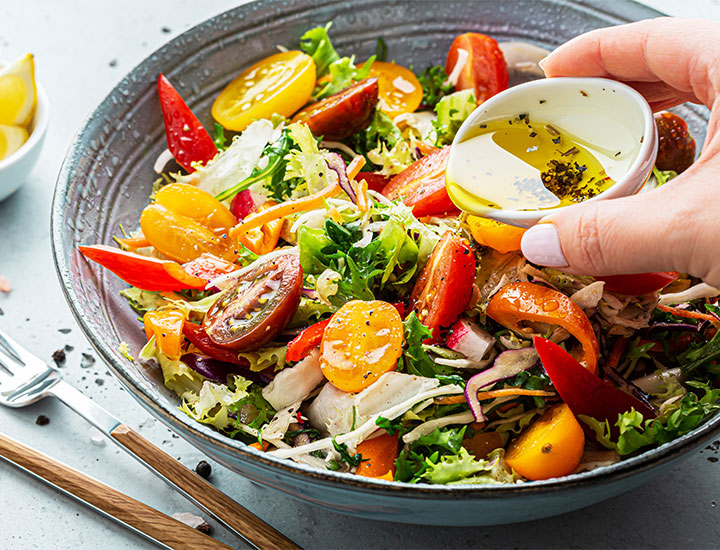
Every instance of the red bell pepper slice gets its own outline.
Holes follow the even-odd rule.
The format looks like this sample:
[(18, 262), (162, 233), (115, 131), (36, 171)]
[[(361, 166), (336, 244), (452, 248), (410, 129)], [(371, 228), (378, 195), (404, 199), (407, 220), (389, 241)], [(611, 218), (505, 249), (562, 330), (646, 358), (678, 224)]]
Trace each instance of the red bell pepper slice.
[(185, 271), (181, 265), (171, 260), (162, 260), (145, 256), (104, 245), (95, 245), (93, 246), (78, 246), (79, 251), (87, 258), (101, 265), (129, 284), (142, 290), (153, 291), (173, 291), (204, 288), (207, 284), (207, 280), (192, 275)]
[(621, 275), (597, 276), (594, 279), (605, 282), (604, 290), (616, 293), (632, 296), (639, 296), (660, 290), (678, 278), (678, 272), (652, 272), (646, 273)]
[(586, 415), (602, 422), (607, 420), (613, 429), (618, 415), (634, 409), (646, 419), (652, 419), (656, 416), (653, 410), (640, 400), (628, 393), (601, 379), (583, 366), (558, 345), (546, 339), (536, 336), (533, 340), (535, 348), (548, 375), (560, 397), (570, 408), (575, 415)]
[(201, 278), (209, 282), (222, 275), (227, 274), (240, 269), (240, 266), (208, 253), (205, 253), (195, 259), (182, 265), (185, 271), (193, 276)]
[(218, 149), (211, 137), (170, 82), (164, 75), (160, 74), (158, 80), (158, 90), (165, 126), (168, 148), (178, 163), (190, 173), (195, 171), (192, 163), (197, 162), (205, 164), (216, 156)]
[(201, 326), (187, 321), (183, 326), (183, 333), (190, 342), (203, 353), (215, 359), (229, 363), (240, 365), (245, 367), (249, 366), (249, 361), (238, 356), (237, 352), (217, 346), (210, 338)]
[(325, 329), (330, 321), (330, 319), (313, 324), (301, 331), (292, 341), (288, 343), (286, 357), (287, 361), (299, 361), (307, 357), (314, 348), (320, 345)]

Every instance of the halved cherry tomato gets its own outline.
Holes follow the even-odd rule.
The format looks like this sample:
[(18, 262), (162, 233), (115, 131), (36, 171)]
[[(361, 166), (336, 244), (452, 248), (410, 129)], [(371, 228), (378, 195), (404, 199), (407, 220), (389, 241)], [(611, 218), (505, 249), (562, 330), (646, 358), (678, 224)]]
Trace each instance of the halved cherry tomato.
[(144, 329), (148, 340), (154, 335), (158, 350), (164, 355), (173, 360), (178, 360), (182, 354), (183, 332), (183, 326), (185, 322), (185, 316), (180, 310), (164, 310), (162, 311), (149, 311), (143, 316)]
[(563, 403), (549, 409), (512, 442), (505, 456), (506, 463), (525, 478), (532, 480), (540, 480), (567, 475), (573, 472), (580, 462), (584, 451), (585, 439), (583, 430), (568, 406)]
[(468, 58), (459, 75), (456, 86), (456, 90), (474, 89), (475, 97), (479, 104), (509, 87), (509, 75), (506, 62), (496, 40), (486, 35), (477, 33), (465, 33), (455, 38), (448, 53), (445, 69), (447, 73), (451, 74), (458, 60), (458, 51), (462, 49), (468, 53)]
[(611, 292), (633, 296), (637, 296), (646, 294), (660, 290), (678, 278), (678, 272), (650, 272), (646, 273), (621, 275), (599, 276), (594, 277), (598, 280), (605, 282), (604, 289)]
[(326, 378), (339, 389), (346, 392), (358, 392), (370, 385), (382, 375), (396, 368), (398, 359), (402, 353), (403, 325), (398, 311), (389, 303), (377, 300), (369, 301), (354, 300), (345, 304), (333, 315), (325, 329), (321, 343), (321, 368)]
[(105, 245), (96, 245), (92, 246), (78, 246), (79, 251), (86, 257), (98, 263), (127, 283), (142, 290), (151, 291), (175, 291), (179, 290), (204, 288), (207, 283), (205, 279), (193, 276), (187, 272), (176, 262), (169, 260), (162, 260), (141, 255)]
[(500, 324), (513, 331), (522, 332), (521, 322), (541, 322), (559, 326), (565, 329), (579, 341), (583, 348), (586, 367), (593, 374), (597, 373), (599, 350), (597, 339), (587, 316), (581, 308), (567, 296), (556, 290), (529, 282), (514, 282), (503, 287), (491, 298), (486, 311), (488, 316)]
[(397, 64), (379, 61), (374, 61), (370, 68), (369, 77), (378, 79), (379, 93), (378, 108), (392, 118), (400, 114), (414, 112), (421, 104), (423, 93), (422, 86), (413, 72), (406, 68)]
[(376, 172), (359, 172), (354, 180), (359, 182), (363, 180), (367, 182), (369, 191), (370, 190), (381, 193), (385, 187), (390, 182), (391, 178)]
[(216, 232), (225, 232), (232, 227), (237, 224), (237, 219), (230, 210), (211, 194), (193, 185), (178, 183), (173, 183), (163, 187), (155, 194), (154, 201), (179, 215), (189, 218)]
[(210, 281), (220, 276), (240, 269), (240, 266), (236, 264), (217, 257), (211, 254), (202, 254), (202, 255), (188, 263), (183, 264), (183, 268), (192, 275)]
[(210, 308), (203, 321), (203, 328), (213, 342), (219, 346), (231, 349), (246, 351), (256, 349), (270, 341), (284, 330), (299, 305), (302, 289), (303, 277), (299, 259), (296, 255), (287, 254), (276, 257), (261, 264), (238, 278), (234, 285), (223, 292), (217, 300)]
[(658, 151), (656, 165), (659, 170), (673, 170), (679, 174), (688, 168), (695, 161), (696, 144), (689, 132), (688, 125), (684, 119), (678, 115), (667, 111), (663, 111), (654, 115), (658, 133)]
[[(284, 218), (277, 218), (266, 223), (259, 227), (253, 228), (238, 234), (237, 239), (245, 246), (253, 252), (259, 255), (266, 254), (275, 249), (280, 238), (284, 223)], [(275, 201), (269, 200), (257, 209), (258, 212), (276, 205)]]
[(212, 115), (218, 123), (229, 130), (242, 131), (254, 120), (269, 118), (275, 113), (289, 117), (309, 101), (315, 85), (316, 71), (314, 62), (311, 57), (299, 51), (289, 51), (276, 54), (264, 59), (245, 70), (224, 88), (216, 99), (212, 107)]
[(501, 435), (498, 431), (486, 432), (476, 431), (473, 437), (463, 439), (462, 446), (467, 449), (469, 453), (475, 456), (477, 460), (485, 459), (489, 453), (498, 448), (504, 447), (503, 440)]
[(328, 140), (341, 140), (351, 136), (369, 125), (378, 103), (378, 80), (374, 78), (369, 78), (349, 87), (342, 91), (310, 105), (295, 115), (291, 121), (296, 122), (303, 122), (307, 124), (315, 136), (321, 136)]
[(330, 320), (326, 320), (314, 324), (301, 331), (298, 336), (288, 343), (286, 357), (287, 361), (299, 361), (308, 356), (313, 349), (320, 345), (325, 330)]
[(224, 362), (245, 366), (249, 366), (249, 361), (244, 358), (240, 358), (236, 352), (219, 346), (213, 342), (201, 326), (187, 321), (183, 326), (183, 333), (188, 340), (199, 350), (204, 354)]
[(521, 241), (523, 235), (528, 229), (505, 224), (488, 218), (484, 218), (476, 216), (469, 216), (467, 220), (468, 226), (473, 237), (478, 244), (492, 248), (503, 254), (521, 249)]
[(198, 162), (204, 164), (215, 157), (218, 151), (214, 141), (166, 77), (161, 73), (158, 79), (158, 90), (165, 126), (168, 148), (177, 162), (190, 173), (196, 169), (191, 164)]
[(233, 262), (236, 258), (231, 242), (227, 235), (219, 237), (208, 228), (191, 219), (176, 213), (157, 203), (152, 203), (143, 210), (140, 221), (142, 232), (154, 248), (169, 258), (182, 262), (190, 262), (206, 252)]
[(475, 276), (476, 262), (475, 256), (465, 240), (447, 231), (435, 247), (413, 288), (410, 300), (410, 309), (414, 309), (419, 320), (433, 332), (433, 338), (437, 341), (442, 330), (451, 326), (466, 308), (470, 299)]
[(413, 214), (417, 217), (434, 216), (459, 212), (447, 193), (445, 181), (445, 171), (451, 147), (447, 146), (421, 158), (391, 180), (382, 191), (383, 195), (392, 200), (401, 198), (406, 205), (412, 207)]
[(355, 473), (361, 476), (375, 478), (380, 478), (385, 476), (388, 472), (394, 476), (395, 470), (395, 463), (398, 453), (398, 436), (385, 433), (381, 435), (361, 442), (356, 448), (356, 452), (361, 454), (363, 460), (356, 469)]

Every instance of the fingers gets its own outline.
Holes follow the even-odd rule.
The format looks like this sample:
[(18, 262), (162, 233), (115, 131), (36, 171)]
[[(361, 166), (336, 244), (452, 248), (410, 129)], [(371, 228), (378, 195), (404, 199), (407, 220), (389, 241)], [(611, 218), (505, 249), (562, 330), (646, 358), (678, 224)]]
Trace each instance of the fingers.
[(712, 251), (720, 242), (720, 223), (696, 192), (698, 186), (688, 184), (685, 175), (655, 191), (618, 199), (584, 203), (550, 216), (544, 220), (552, 223), (541, 223), (526, 231), (522, 241), (522, 252), (531, 262), (563, 268), (572, 272), (593, 275), (625, 274), (672, 270), (688, 272), (701, 277), (720, 276), (712, 273), (715, 255)]
[[(543, 61), (543, 68), (547, 76), (590, 76), (607, 77), (626, 82), (641, 83), (662, 83), (666, 85), (665, 92), (672, 91), (678, 95), (679, 102), (689, 100), (711, 105), (718, 93), (712, 82), (718, 82), (717, 60), (720, 56), (720, 24), (703, 20), (687, 20), (671, 18), (661, 18), (593, 31), (580, 36), (559, 47)], [(669, 104), (667, 96), (653, 99), (665, 105)], [(664, 89), (656, 86), (655, 91)]]

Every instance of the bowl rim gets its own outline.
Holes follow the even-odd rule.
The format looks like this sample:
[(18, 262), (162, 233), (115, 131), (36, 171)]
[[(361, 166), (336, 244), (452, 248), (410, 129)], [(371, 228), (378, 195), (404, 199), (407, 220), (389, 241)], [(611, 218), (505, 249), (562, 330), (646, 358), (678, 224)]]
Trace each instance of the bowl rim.
[[(126, 75), (86, 117), (73, 138), (59, 172), (53, 196), (51, 211), (51, 247), (56, 270), (63, 292), (75, 319), (86, 337), (120, 383), (151, 414), (203, 452), (217, 458), (216, 454), (236, 455), (268, 471), (281, 470), (291, 477), (338, 488), (344, 487), (379, 494), (397, 493), (400, 497), (408, 499), (466, 499), (516, 497), (522, 494), (543, 494), (577, 490), (606, 482), (623, 480), (679, 458), (714, 437), (720, 430), (720, 413), (688, 433), (660, 446), (606, 467), (553, 479), (506, 485), (435, 485), (422, 483), (413, 484), (361, 477), (350, 473), (324, 471), (286, 459), (272, 457), (239, 441), (228, 437), (192, 419), (168, 403), (160, 403), (141, 385), (140, 378), (126, 366), (132, 363), (121, 357), (115, 348), (95, 335), (91, 327), (93, 321), (83, 312), (71, 281), (70, 270), (63, 253), (64, 198), (72, 181), (73, 165), (84, 149), (80, 140), (86, 132), (90, 132), (90, 124), (98, 111), (109, 106), (115, 93), (135, 75), (140, 75), (145, 66), (164, 58), (166, 63), (172, 58), (171, 51), (190, 34), (202, 26), (222, 25), (230, 12), (242, 14), (244, 18), (254, 19), (250, 9), (265, 6), (278, 7), (278, 0), (256, 0), (249, 3), (229, 9), (194, 25), (147, 56)], [(602, 0), (577, 0), (577, 4), (583, 9), (606, 15), (607, 8)], [(664, 14), (651, 8), (629, 1), (623, 7), (644, 13), (646, 17), (656, 17)], [(325, 8), (336, 5), (339, 11), (346, 4), (344, 0), (324, 0), (319, 3)], [(620, 22), (628, 22), (636, 19), (624, 18), (618, 7), (613, 15)]]
[(33, 150), (39, 143), (46, 133), (50, 115), (50, 110), (49, 99), (44, 89), (40, 83), (36, 81), (36, 90), (37, 100), (35, 112), (31, 124), (33, 129), (29, 134), (28, 140), (16, 151), (7, 158), (0, 160), (0, 172), (19, 162)]

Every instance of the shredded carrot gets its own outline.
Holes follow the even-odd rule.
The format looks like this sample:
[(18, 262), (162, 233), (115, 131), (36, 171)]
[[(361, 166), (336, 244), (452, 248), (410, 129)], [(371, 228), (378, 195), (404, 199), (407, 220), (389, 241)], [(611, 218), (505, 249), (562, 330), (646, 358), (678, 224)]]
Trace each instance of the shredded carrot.
[(434, 152), (439, 150), (440, 148), (432, 146), (426, 143), (422, 140), (418, 140), (416, 143), (416, 146), (424, 156), (431, 154)]
[(666, 306), (658, 304), (657, 309), (675, 316), (679, 317), (696, 319), (708, 321), (715, 325), (719, 325), (720, 321), (717, 317), (710, 314), (706, 314), (689, 310)]
[(269, 443), (268, 443), (264, 441), (263, 440), (262, 447), (259, 442), (255, 442), (249, 445), (250, 446), (258, 450), (265, 451), (269, 448)]
[(616, 339), (613, 348), (606, 362), (605, 366), (615, 369), (619, 365), (620, 359), (627, 345), (627, 338), (621, 336)]
[(370, 207), (367, 194), (368, 186), (368, 182), (364, 179), (359, 182), (357, 193), (357, 197), (358, 207), (360, 211), (364, 213), (368, 211)]
[(350, 163), (347, 168), (346, 172), (349, 180), (353, 181), (354, 179), (364, 166), (366, 162), (365, 156), (360, 155), (356, 155)]
[(321, 206), (325, 200), (338, 194), (342, 190), (338, 184), (328, 186), (320, 192), (294, 200), (281, 203), (251, 215), (241, 223), (231, 229), (230, 236), (235, 238), (251, 229), (261, 226), (271, 221), (302, 211), (310, 210)]
[(150, 242), (144, 237), (138, 237), (134, 238), (130, 237), (125, 238), (116, 238), (117, 242), (118, 242), (123, 246), (132, 249), (142, 248), (144, 247), (151, 246)]
[[(541, 390), (534, 390), (519, 388), (502, 388), (502, 389), (480, 392), (477, 394), (479, 400), (485, 400), (499, 397), (512, 396), (554, 396), (554, 393)], [(453, 404), (457, 404), (465, 402), (465, 395), (452, 395), (454, 396), (443, 397), (436, 399), (435, 403), (444, 405)]]

